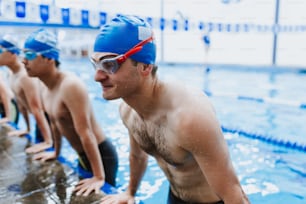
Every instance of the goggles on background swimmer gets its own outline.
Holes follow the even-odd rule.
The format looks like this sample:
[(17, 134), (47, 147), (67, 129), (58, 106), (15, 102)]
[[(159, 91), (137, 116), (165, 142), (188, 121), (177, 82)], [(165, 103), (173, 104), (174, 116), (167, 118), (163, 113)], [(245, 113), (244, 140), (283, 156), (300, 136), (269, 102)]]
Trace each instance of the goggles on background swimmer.
[(16, 47), (12, 47), (8, 48), (0, 47), (0, 54), (1, 54), (7, 51), (12, 51), (16, 49)]
[(49, 49), (44, 51), (37, 52), (32, 50), (24, 50), (23, 52), (23, 56), (25, 59), (30, 61), (35, 59), (38, 55), (42, 55), (46, 53), (50, 52), (54, 50), (54, 48), (51, 48), (53, 49)]
[(127, 58), (136, 53), (140, 51), (143, 47), (143, 45), (144, 45), (153, 40), (153, 38), (152, 36), (148, 38), (147, 39), (140, 42), (132, 48), (125, 53), (112, 58), (103, 59), (97, 62), (94, 61), (94, 59), (90, 58), (90, 60), (93, 66), (96, 71), (99, 70), (103, 71), (106, 73), (110, 74), (114, 74), (119, 69), (121, 64), (126, 61)]

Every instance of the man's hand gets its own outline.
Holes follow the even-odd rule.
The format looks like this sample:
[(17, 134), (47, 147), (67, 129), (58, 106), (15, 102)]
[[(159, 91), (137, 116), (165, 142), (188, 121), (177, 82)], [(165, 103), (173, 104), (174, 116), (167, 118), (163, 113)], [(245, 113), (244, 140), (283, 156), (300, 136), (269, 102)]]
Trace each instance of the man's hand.
[(50, 143), (43, 142), (41, 143), (35, 144), (30, 147), (29, 147), (25, 150), (27, 154), (28, 153), (29, 154), (41, 152), (47, 149), (52, 147), (52, 144)]
[(56, 155), (55, 152), (51, 151), (53, 152), (47, 151), (49, 152), (42, 152), (34, 155), (33, 158), (34, 160), (38, 160), (44, 162), (49, 160), (53, 160), (56, 159)]
[(24, 136), (30, 132), (26, 130), (12, 130), (14, 131), (10, 131), (8, 134), (8, 136), (17, 136), (21, 137)]
[(74, 190), (78, 196), (80, 195), (87, 196), (93, 191), (97, 194), (101, 193), (101, 187), (104, 185), (105, 181), (104, 179), (100, 179), (96, 177), (91, 177), (93, 178), (85, 179), (81, 180), (76, 186)]
[(6, 123), (11, 121), (10, 120), (10, 119), (6, 117), (0, 119), (0, 124)]
[(128, 194), (125, 192), (122, 193), (113, 195), (108, 195), (102, 198), (101, 200), (101, 204), (135, 204), (135, 200), (134, 196), (132, 196)]

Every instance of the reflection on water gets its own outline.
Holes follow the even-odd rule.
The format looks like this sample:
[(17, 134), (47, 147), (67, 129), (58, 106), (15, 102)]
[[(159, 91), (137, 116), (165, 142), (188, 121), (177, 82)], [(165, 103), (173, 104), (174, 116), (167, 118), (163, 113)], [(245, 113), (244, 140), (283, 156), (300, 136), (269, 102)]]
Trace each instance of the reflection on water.
[(97, 203), (103, 195), (103, 193), (86, 197), (76, 195), (71, 192), (79, 180), (79, 176), (69, 167), (57, 161), (54, 161), (43, 163), (37, 161), (33, 161), (31, 155), (25, 154), (24, 150), (28, 144), (28, 140), (26, 138), (12, 137), (7, 137), (5, 128), (0, 128), (0, 165), (1, 163), (0, 172), (0, 203), (6, 204), (10, 203), (30, 204), (37, 203), (41, 204), (70, 203), (76, 204), (81, 203)]

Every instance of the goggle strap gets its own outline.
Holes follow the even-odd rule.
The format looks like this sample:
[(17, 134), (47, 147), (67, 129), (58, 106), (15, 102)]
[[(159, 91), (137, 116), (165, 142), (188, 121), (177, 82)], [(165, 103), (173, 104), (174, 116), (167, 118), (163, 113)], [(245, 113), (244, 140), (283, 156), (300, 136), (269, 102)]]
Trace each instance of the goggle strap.
[(130, 56), (138, 52), (142, 49), (142, 46), (137, 46), (139, 47), (135, 47), (130, 50), (119, 58), (118, 61), (120, 63), (124, 61)]
[(144, 45), (149, 42), (153, 40), (153, 36), (152, 36), (148, 38), (147, 39), (142, 41), (137, 44), (131, 49), (119, 58), (118, 61), (120, 63), (124, 61), (130, 56), (140, 51), (143, 47), (143, 45)]
[(55, 48), (51, 48), (46, 50), (40, 51), (28, 50), (24, 50), (24, 53), (29, 52), (38, 54), (42, 55), (40, 54), (45, 54), (52, 51), (57, 51), (58, 53), (59, 49)]
[(153, 36), (152, 36), (148, 38), (147, 39), (140, 42), (133, 47), (136, 47), (141, 46), (153, 40)]
[(0, 49), (6, 51), (11, 51), (15, 49), (19, 49), (16, 47), (12, 47), (4, 48), (6, 47), (1, 47)]

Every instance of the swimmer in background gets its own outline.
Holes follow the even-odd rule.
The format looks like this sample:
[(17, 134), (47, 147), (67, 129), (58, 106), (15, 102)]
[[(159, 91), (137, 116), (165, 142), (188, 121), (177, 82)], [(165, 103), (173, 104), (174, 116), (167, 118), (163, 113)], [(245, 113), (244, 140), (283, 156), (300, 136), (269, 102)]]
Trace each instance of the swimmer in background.
[(42, 161), (53, 160), (60, 156), (62, 136), (65, 136), (79, 157), (79, 164), (83, 169), (93, 172), (93, 177), (80, 180), (74, 190), (77, 195), (81, 195), (88, 196), (91, 192), (100, 193), (100, 188), (104, 185), (105, 181), (114, 186), (116, 185), (116, 177), (118, 166), (118, 158), (116, 150), (112, 143), (105, 135), (95, 117), (89, 96), (85, 84), (78, 77), (73, 74), (61, 71), (59, 67), (60, 64), (59, 59), (60, 52), (57, 47), (57, 37), (52, 33), (44, 29), (39, 29), (31, 34), (25, 41), (23, 62), (29, 75), (38, 78), (45, 84), (46, 88), (42, 93), (44, 110), (47, 112), (50, 120), (52, 133), (54, 140), (54, 151), (42, 152), (34, 155), (34, 159)]
[(11, 35), (4, 35), (0, 40), (0, 66), (4, 66), (8, 67), (11, 72), (10, 81), (10, 86), (15, 96), (19, 111), (23, 116), (25, 120), (26, 126), (26, 130), (14, 130), (7, 133), (11, 136), (22, 136), (30, 133), (31, 129), (30, 120), (29, 115), (32, 114), (35, 118), (37, 133), (36, 138), (41, 136), (43, 141), (32, 145), (25, 150), (28, 153), (36, 153), (47, 149), (53, 146), (50, 128), (49, 126), (43, 110), (42, 105), (40, 93), (43, 88), (43, 84), (37, 79), (29, 77), (22, 63), (17, 56), (20, 54), (20, 49), (18, 46), (17, 40)]
[(240, 184), (231, 161), (227, 145), (213, 107), (208, 98), (201, 90), (191, 90), (184, 86), (184, 82), (179, 84), (161, 81), (157, 75), (157, 66), (155, 65), (156, 49), (153, 31), (148, 22), (136, 16), (119, 15), (102, 27), (95, 40), (94, 49), (91, 59), (96, 71), (95, 80), (103, 87), (103, 97), (108, 100), (123, 98), (120, 108), (120, 116), (128, 130), (130, 142), (130, 176), (128, 186), (125, 192), (103, 197), (100, 203), (107, 204), (131, 204), (135, 202), (135, 195), (146, 170), (149, 154), (153, 156), (165, 174), (170, 184), (167, 204), (189, 204), (193, 203), (228, 204), (246, 204), (250, 203)]
[(12, 122), (10, 118), (11, 114), (11, 106), (10, 108), (11, 101), (13, 98), (13, 94), (7, 85), (5, 84), (4, 79), (0, 73), (0, 115), (2, 115), (2, 118), (0, 118), (0, 124), (3, 124), (8, 122)]

